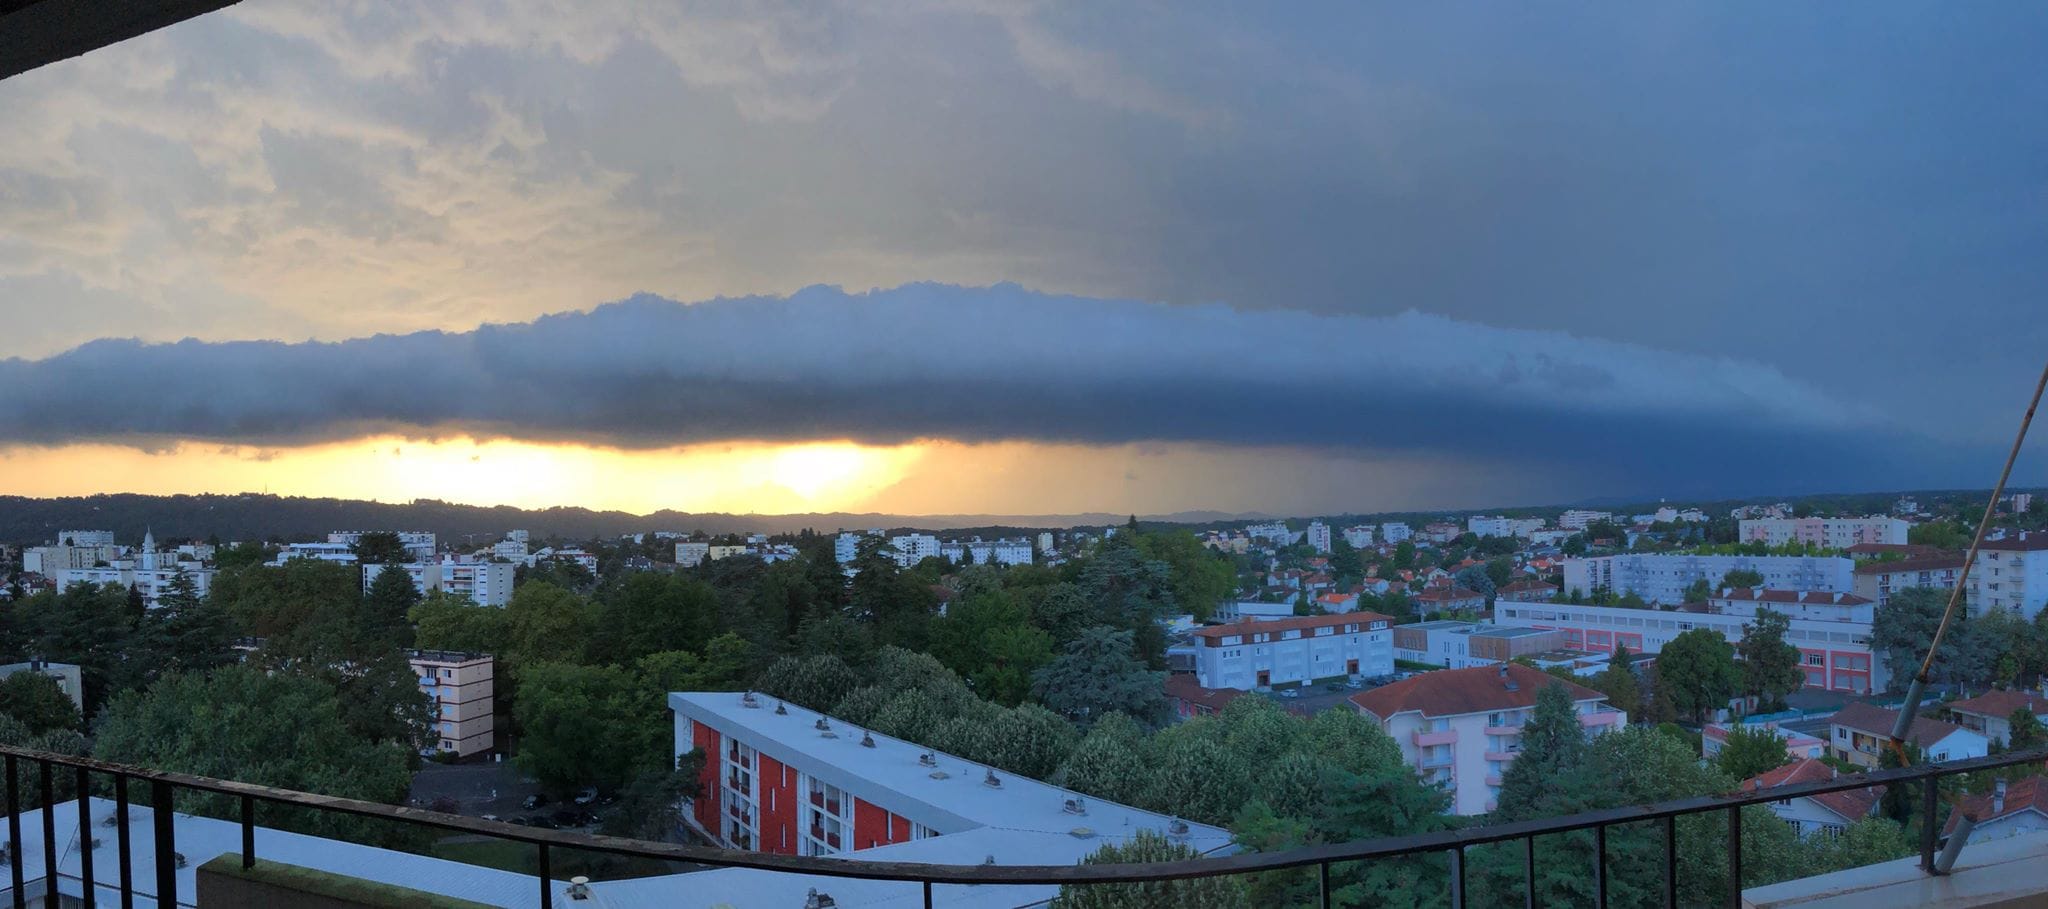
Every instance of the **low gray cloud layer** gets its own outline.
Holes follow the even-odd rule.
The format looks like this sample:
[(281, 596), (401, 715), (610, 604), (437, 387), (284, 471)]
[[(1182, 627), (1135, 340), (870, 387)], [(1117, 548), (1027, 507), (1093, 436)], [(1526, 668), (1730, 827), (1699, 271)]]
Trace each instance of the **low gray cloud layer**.
[(476, 329), (306, 343), (100, 340), (48, 359), (0, 361), (0, 442), (40, 444), (106, 440), (146, 446), (182, 439), (273, 445), (332, 441), (379, 430), (648, 447), (709, 441), (839, 439), (888, 444), (923, 438), (1114, 443), (1158, 441), (1280, 446), (1566, 465), (1578, 471), (1613, 459), (1644, 479), (1695, 484), (1856, 481), (1882, 474), (1884, 465), (1925, 470), (1924, 453), (1884, 421), (1757, 362), (1683, 354), (1550, 331), (1507, 329), (1414, 313), (1385, 317), (1339, 316), (1042, 295), (1011, 285), (975, 289), (926, 284), (858, 294), (817, 286), (785, 298), (723, 299), (686, 304), (645, 296), (580, 312)]

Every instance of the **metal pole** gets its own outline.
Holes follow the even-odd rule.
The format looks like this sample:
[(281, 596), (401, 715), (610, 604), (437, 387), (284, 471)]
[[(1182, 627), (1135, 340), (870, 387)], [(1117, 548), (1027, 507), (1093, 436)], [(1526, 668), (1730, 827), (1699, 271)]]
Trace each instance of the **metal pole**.
[(117, 846), (119, 890), (122, 909), (134, 909), (131, 861), (131, 838), (129, 819), (128, 779), (126, 774), (116, 773), (114, 777), (116, 802)]
[(254, 798), (245, 794), (240, 801), (242, 845), (242, 865), (245, 870), (252, 868), (256, 861), (254, 810)]
[(153, 851), (156, 875), (156, 905), (160, 907), (176, 906), (178, 899), (173, 792), (170, 784), (160, 779), (152, 782)]
[(24, 852), (20, 820), (19, 786), (17, 760), (13, 754), (5, 756), (6, 790), (9, 840), (12, 902), (16, 909), (26, 909), (26, 900), (22, 856)]
[(96, 905), (96, 893), (93, 863), (94, 856), (88, 769), (81, 765), (75, 771), (78, 809), (78, 838), (80, 843), (83, 904), (86, 909), (93, 909)]
[(1727, 909), (1741, 909), (1742, 850), (1740, 806), (1732, 806), (1727, 810), (1728, 818), (1728, 888), (1726, 896)]
[(58, 882), (60, 865), (55, 832), (55, 806), (52, 765), (46, 760), (38, 760), (39, 789), (42, 807), (41, 814), (45, 880), (45, 905), (53, 907), (60, 905)]

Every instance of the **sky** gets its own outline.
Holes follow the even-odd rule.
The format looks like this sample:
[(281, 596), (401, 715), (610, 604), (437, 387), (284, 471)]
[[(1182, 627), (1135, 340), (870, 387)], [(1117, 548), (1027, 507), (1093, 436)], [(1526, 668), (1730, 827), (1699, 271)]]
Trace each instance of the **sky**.
[[(2033, 46), (2048, 10), (2025, 4), (1864, 4), (1854, 11), (1756, 2), (1530, 10), (1470, 5), (891, 2), (852, 4), (316, 4), (253, 1), (0, 83), (0, 494), (235, 491), (686, 511), (968, 513), (1236, 511), (1296, 514), (1990, 485), (2048, 347), (2048, 79)], [(2014, 482), (2048, 483), (2038, 442)]]

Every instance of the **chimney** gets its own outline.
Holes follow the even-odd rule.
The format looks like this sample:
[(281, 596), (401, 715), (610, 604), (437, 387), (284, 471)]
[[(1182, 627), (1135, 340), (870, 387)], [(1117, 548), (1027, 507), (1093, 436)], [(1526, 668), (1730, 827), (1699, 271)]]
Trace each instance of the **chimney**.
[(1995, 817), (2003, 813), (2005, 805), (2007, 789), (2007, 780), (2001, 777), (1995, 780), (1991, 808), (1991, 815)]

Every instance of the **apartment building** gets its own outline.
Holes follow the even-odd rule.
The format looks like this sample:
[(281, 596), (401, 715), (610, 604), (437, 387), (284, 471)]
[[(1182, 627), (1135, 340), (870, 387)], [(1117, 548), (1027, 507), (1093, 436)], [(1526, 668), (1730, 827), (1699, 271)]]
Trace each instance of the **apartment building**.
[(407, 656), (421, 688), (431, 701), (437, 740), (422, 753), (443, 753), (465, 758), (495, 749), (494, 694), (494, 659), (488, 654), (413, 649)]
[(680, 542), (675, 545), (675, 561), (679, 567), (688, 568), (695, 568), (707, 560), (709, 548), (709, 544), (705, 542)]
[(1483, 623), (1455, 621), (1431, 621), (1393, 627), (1394, 658), (1456, 669), (1493, 665), (1520, 657), (1535, 658), (1540, 655), (1556, 653), (1565, 650), (1565, 637), (1562, 631), (1500, 626)]
[(1410, 540), (1413, 534), (1412, 529), (1404, 522), (1388, 522), (1380, 525), (1381, 538), (1385, 543), (1392, 544)]
[(1615, 518), (1612, 512), (1580, 509), (1574, 509), (1563, 512), (1558, 521), (1560, 528), (1572, 530), (1583, 530), (1590, 524), (1605, 521), (1610, 523)]
[(2048, 602), (2048, 531), (2023, 532), (1983, 542), (1970, 573), (1969, 603), (1973, 610), (2003, 609), (2029, 619), (2035, 617)]
[(1535, 531), (1542, 529), (1544, 522), (1541, 518), (1514, 518), (1499, 516), (1472, 516), (1467, 520), (1467, 532), (1475, 536), (1484, 537), (1526, 537)]
[(158, 608), (164, 595), (176, 577), (181, 574), (190, 579), (198, 595), (205, 598), (210, 592), (212, 583), (217, 573), (215, 569), (194, 563), (163, 567), (140, 568), (131, 560), (122, 559), (109, 566), (58, 570), (50, 577), (60, 592), (80, 583), (109, 584), (140, 590), (146, 608)]
[(404, 571), (422, 595), (434, 591), (467, 597), (483, 606), (504, 606), (509, 603), (515, 582), (516, 566), (509, 562), (460, 562), (444, 560), (439, 562), (363, 566), (363, 587), (366, 594), (377, 578), (385, 571)]
[(1329, 526), (1320, 521), (1312, 521), (1306, 531), (1306, 542), (1318, 552), (1323, 553), (1328, 553), (1332, 551), (1332, 532)]
[(1496, 602), (1504, 601), (1513, 602), (1551, 602), (1560, 592), (1559, 586), (1531, 578), (1524, 578), (1509, 583), (1496, 591)]
[(53, 578), (61, 571), (76, 569), (88, 569), (112, 563), (123, 556), (122, 548), (111, 544), (67, 545), (61, 544), (23, 548), (21, 557), (23, 570)]
[(1792, 590), (1850, 592), (1853, 588), (1853, 561), (1849, 558), (1796, 556), (1731, 556), (1684, 554), (1630, 554), (1566, 559), (1563, 565), (1564, 589), (1586, 595), (1605, 588), (1618, 596), (1631, 592), (1652, 604), (1674, 605), (1683, 601), (1686, 588), (1699, 579), (1717, 586), (1729, 571), (1743, 568), (1763, 575), (1764, 587)]
[(976, 537), (966, 541), (948, 541), (940, 545), (941, 556), (958, 565), (966, 557), (971, 557), (974, 564), (1028, 565), (1034, 561), (1033, 547), (1028, 539), (1023, 538), (988, 541)]
[(940, 541), (934, 535), (924, 534), (906, 534), (890, 538), (890, 543), (895, 551), (895, 559), (901, 567), (912, 567), (927, 558), (939, 557), (942, 553)]
[(1962, 552), (1887, 561), (1872, 559), (1858, 561), (1853, 570), (1853, 588), (1857, 595), (1871, 600), (1880, 607), (1888, 603), (1893, 592), (1918, 587), (1949, 591), (1956, 586), (1965, 558)]
[(1738, 527), (1738, 539), (1747, 542), (1762, 542), (1775, 546), (1796, 542), (1833, 549), (1846, 549), (1859, 543), (1907, 544), (1910, 523), (1902, 519), (1885, 516), (1870, 516), (1858, 518), (1761, 518), (1740, 520)]
[(1730, 733), (1739, 726), (1755, 731), (1759, 729), (1769, 730), (1782, 738), (1789, 760), (1796, 761), (1825, 756), (1827, 744), (1823, 739), (1780, 726), (1779, 720), (1754, 717), (1746, 717), (1734, 722), (1706, 724), (1702, 729), (1702, 757), (1708, 760), (1716, 759), (1725, 745)]
[(1852, 595), (1807, 595), (1798, 603), (1779, 601), (1780, 591), (1762, 591), (1751, 597), (1718, 596), (1718, 604), (1692, 604), (1677, 610), (1662, 610), (1551, 604), (1497, 603), (1494, 615), (1496, 625), (1563, 630), (1566, 648), (1605, 653), (1622, 644), (1632, 653), (1657, 653), (1678, 634), (1701, 628), (1717, 631), (1732, 644), (1740, 641), (1757, 608), (1766, 606), (1789, 615), (1786, 640), (1800, 651), (1808, 687), (1862, 695), (1886, 689), (1890, 675), (1882, 657), (1870, 649), (1871, 622), (1854, 618), (1871, 608), (1868, 602)]
[[(1869, 768), (1879, 767), (1881, 750), (1889, 743), (1892, 729), (1898, 718), (1898, 711), (1861, 702), (1852, 702), (1839, 710), (1830, 720), (1829, 752), (1832, 756)], [(1946, 722), (1915, 716), (1906, 739), (1920, 749), (1926, 761), (1937, 762), (1983, 756), (1988, 753), (1989, 741), (1983, 734)]]
[[(1126, 837), (1140, 830), (1155, 831), (1206, 855), (1231, 851), (1230, 832), (1083, 795), (848, 724), (839, 719), (751, 693), (675, 692), (668, 696), (675, 720), (675, 751), (701, 750), (706, 756), (701, 795), (689, 804), (684, 819), (700, 833), (723, 847), (788, 855), (825, 856), (975, 864), (983, 859), (1009, 864), (1071, 864), (1100, 848), (1103, 835)], [(1031, 905), (1034, 899), (1005, 899), (978, 905)], [(1041, 887), (1037, 899), (1051, 899), (1057, 888)]]
[(1196, 648), (1195, 671), (1199, 684), (1205, 688), (1259, 689), (1297, 685), (1338, 677), (1379, 677), (1393, 674), (1392, 617), (1370, 612), (1355, 612), (1338, 615), (1304, 616), (1238, 622), (1195, 629), (1192, 635)]
[[(409, 557), (416, 562), (433, 561), (437, 552), (436, 536), (433, 532), (413, 531), (398, 531), (397, 535), (400, 543), (405, 549)], [(327, 534), (325, 542), (351, 547), (355, 546), (367, 531), (335, 531)]]
[(1351, 527), (1344, 528), (1341, 535), (1349, 545), (1356, 549), (1363, 549), (1374, 545), (1376, 529), (1373, 525), (1356, 525)]
[(1254, 540), (1263, 541), (1274, 546), (1288, 546), (1297, 541), (1298, 535), (1289, 529), (1284, 522), (1276, 521), (1249, 525), (1245, 529), (1246, 535)]
[(1594, 734), (1625, 726), (1627, 715), (1610, 707), (1601, 693), (1520, 664), (1502, 663), (1497, 666), (1427, 672), (1349, 697), (1355, 709), (1382, 727), (1399, 744), (1405, 761), (1427, 781), (1445, 788), (1452, 796), (1452, 813), (1476, 816), (1496, 809), (1502, 775), (1521, 749), (1521, 730), (1531, 717), (1538, 693), (1549, 685), (1563, 685), (1570, 692), (1582, 725)]

